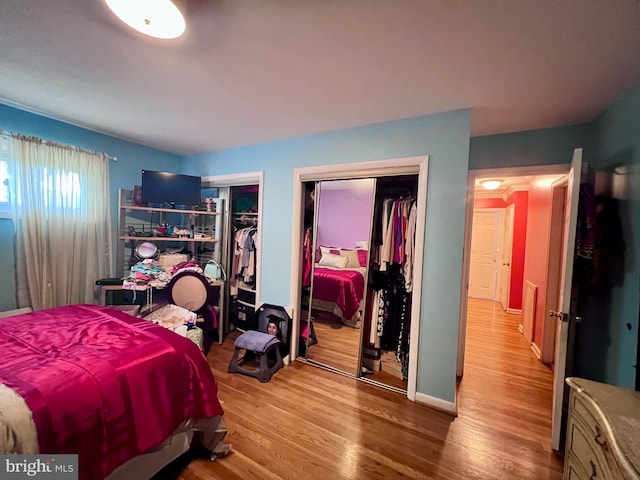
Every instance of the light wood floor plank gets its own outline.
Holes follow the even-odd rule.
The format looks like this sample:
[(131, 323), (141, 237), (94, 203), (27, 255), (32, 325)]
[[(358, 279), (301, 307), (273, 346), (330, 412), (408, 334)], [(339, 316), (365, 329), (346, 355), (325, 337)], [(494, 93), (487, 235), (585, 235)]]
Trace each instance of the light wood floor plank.
[(207, 357), (219, 384), (219, 393), (229, 431), (227, 441), (233, 444), (233, 454), (213, 463), (194, 452), (186, 454), (156, 476), (154, 480), (255, 479), (366, 479), (417, 478), (450, 479), (560, 479), (562, 475), (562, 458), (550, 450), (552, 372), (538, 361), (517, 328), (519, 316), (504, 313), (495, 302), (471, 299), (469, 305), (468, 330), (464, 379), (459, 380), (458, 397), (459, 416), (455, 418), (409, 401), (403, 396), (298, 361), (276, 373), (270, 382), (262, 384), (253, 378), (226, 372), (233, 346), (233, 335), (221, 346), (215, 345)]

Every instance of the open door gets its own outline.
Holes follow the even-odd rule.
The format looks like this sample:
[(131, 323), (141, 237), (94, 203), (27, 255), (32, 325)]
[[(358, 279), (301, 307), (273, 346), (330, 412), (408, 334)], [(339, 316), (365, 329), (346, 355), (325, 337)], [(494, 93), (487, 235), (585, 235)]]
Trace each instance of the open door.
[(565, 207), (564, 229), (560, 285), (560, 292), (557, 309), (548, 313), (556, 319), (556, 340), (554, 360), (553, 400), (552, 417), (552, 447), (555, 451), (560, 449), (560, 443), (565, 386), (564, 382), (565, 378), (567, 347), (569, 328), (571, 296), (573, 267), (575, 247), (577, 223), (578, 205), (582, 164), (582, 149), (575, 149), (572, 160), (570, 171), (568, 175), (567, 196)]
[(509, 299), (511, 276), (512, 248), (513, 240), (514, 205), (509, 205), (503, 212), (498, 270), (498, 299), (502, 306), (503, 310), (507, 311), (509, 307)]

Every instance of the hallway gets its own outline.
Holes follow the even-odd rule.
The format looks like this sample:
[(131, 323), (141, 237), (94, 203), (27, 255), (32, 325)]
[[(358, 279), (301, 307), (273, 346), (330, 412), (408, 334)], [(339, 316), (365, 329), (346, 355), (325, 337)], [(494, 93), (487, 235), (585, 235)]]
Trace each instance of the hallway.
[(551, 452), (551, 417), (553, 372), (539, 361), (518, 329), (520, 315), (505, 313), (498, 302), (469, 298), (467, 322), (466, 347), (464, 375), (459, 381), (458, 396), (459, 415), (468, 419), (474, 417), (503, 431), (509, 431), (514, 438), (510, 441), (520, 443), (525, 453), (533, 448)]

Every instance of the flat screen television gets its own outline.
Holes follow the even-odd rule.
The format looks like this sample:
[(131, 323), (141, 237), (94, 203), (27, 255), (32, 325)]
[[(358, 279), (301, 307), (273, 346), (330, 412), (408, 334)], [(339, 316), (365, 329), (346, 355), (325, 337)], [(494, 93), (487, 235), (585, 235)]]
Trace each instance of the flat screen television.
[(166, 204), (193, 207), (197, 206), (201, 201), (201, 177), (178, 174), (174, 173), (142, 170), (142, 202), (149, 204)]

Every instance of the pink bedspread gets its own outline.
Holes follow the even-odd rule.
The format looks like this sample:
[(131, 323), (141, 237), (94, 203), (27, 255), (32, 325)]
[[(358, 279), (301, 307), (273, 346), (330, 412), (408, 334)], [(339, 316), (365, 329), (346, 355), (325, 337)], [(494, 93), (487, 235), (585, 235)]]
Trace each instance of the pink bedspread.
[(337, 270), (319, 267), (316, 265), (314, 269), (313, 286), (313, 298), (326, 301), (334, 302), (339, 306), (343, 313), (345, 319), (350, 319), (358, 311), (360, 302), (363, 296), (364, 290), (364, 277), (360, 271), (347, 269), (341, 270)]
[(208, 418), (223, 414), (217, 395), (217, 386), (209, 365), (197, 346), (189, 340), (150, 322), (105, 307), (78, 305), (45, 310), (0, 320), (0, 381), (22, 396), (33, 413), (41, 453), (78, 453), (80, 479), (102, 479), (122, 463), (154, 447), (170, 435), (186, 418)]

